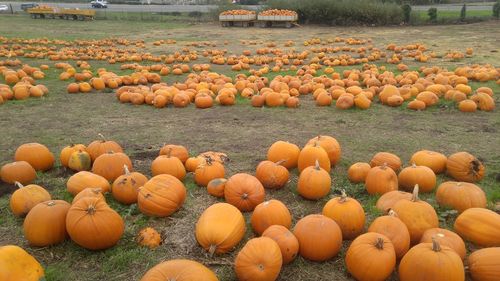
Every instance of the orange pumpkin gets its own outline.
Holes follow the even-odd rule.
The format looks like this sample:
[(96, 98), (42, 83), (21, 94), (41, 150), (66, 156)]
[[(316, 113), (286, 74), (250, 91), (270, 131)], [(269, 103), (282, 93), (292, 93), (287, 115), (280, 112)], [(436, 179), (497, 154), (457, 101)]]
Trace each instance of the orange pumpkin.
[(341, 157), (341, 147), (337, 140), (334, 138), (330, 136), (328, 136), (320, 135), (316, 137), (309, 140), (306, 144), (307, 147), (309, 145), (314, 146), (315, 144), (319, 144), (327, 153), (329, 159), (332, 166), (335, 166), (340, 159)]
[(22, 184), (28, 184), (34, 181), (37, 177), (35, 169), (26, 161), (18, 161), (14, 162), (8, 163), (2, 166), (0, 170), (0, 177), (3, 182), (11, 184), (18, 182)]
[(331, 168), (331, 163), (327, 152), (320, 146), (318, 142), (313, 145), (308, 145), (303, 148), (300, 152), (298, 159), (298, 169), (300, 173), (305, 169), (310, 166), (314, 166), (317, 161), (320, 166), (324, 170), (329, 173)]
[(494, 281), (499, 280), (500, 276), (500, 247), (491, 247), (477, 250), (470, 254), (468, 258), (468, 269), (473, 280), (484, 281)]
[(1, 267), (0, 274), (0, 280), (7, 281), (15, 281), (24, 280), (29, 281), (33, 280), (34, 281), (43, 280), (44, 274), (44, 269), (40, 264), (33, 256), (29, 255), (26, 251), (19, 247), (14, 245), (6, 245), (0, 247), (0, 263)]
[(200, 186), (207, 186), (210, 181), (217, 178), (225, 178), (225, 170), (224, 165), (219, 162), (214, 160), (210, 157), (205, 157), (204, 161), (196, 167), (194, 174), (194, 179), (196, 184)]
[(256, 169), (256, 178), (262, 183), (265, 188), (274, 189), (279, 189), (283, 187), (287, 183), (289, 179), (289, 172), (285, 167), (280, 165), (284, 160), (275, 163), (267, 160), (259, 163)]
[(21, 145), (17, 148), (14, 157), (15, 161), (25, 161), (29, 163), (36, 171), (46, 171), (52, 168), (54, 164), (55, 160), (54, 155), (49, 151), (47, 147), (41, 144), (37, 143), (29, 143)]
[(68, 167), (69, 160), (73, 152), (76, 152), (80, 150), (82, 151), (86, 151), (86, 146), (82, 144), (73, 144), (63, 148), (60, 153), (60, 157), (59, 158), (61, 163), (64, 167)]
[(148, 180), (147, 177), (140, 173), (136, 172), (130, 172), (125, 164), (123, 167), (124, 171), (124, 174), (120, 176), (113, 182), (111, 190), (113, 197), (119, 202), (123, 204), (129, 205), (137, 202), (138, 192), (139, 188), (143, 186)]
[(186, 161), (189, 157), (189, 153), (186, 147), (182, 146), (183, 145), (165, 144), (160, 150), (159, 155), (166, 155), (170, 154), (173, 157), (177, 157), (183, 163), (187, 162)]
[(223, 198), (224, 196), (224, 191), (227, 180), (223, 178), (218, 178), (211, 180), (207, 185), (207, 192), (211, 195), (219, 198)]
[(321, 198), (327, 195), (330, 191), (331, 182), (331, 178), (328, 172), (321, 168), (318, 161), (316, 161), (316, 165), (307, 167), (300, 173), (299, 178), (297, 185), (297, 192), (303, 197), (310, 200), (316, 200)]
[(380, 152), (376, 154), (375, 154), (371, 160), (370, 163), (371, 167), (381, 166), (385, 164), (396, 172), (398, 172), (401, 166), (401, 162), (400, 158), (396, 155), (392, 153), (386, 152)]
[(369, 194), (384, 194), (391, 191), (398, 190), (398, 179), (396, 174), (394, 170), (385, 165), (380, 166), (376, 166), (370, 169), (366, 177), (365, 182), (365, 188)]
[(363, 182), (364, 184), (367, 175), (371, 167), (368, 163), (360, 162), (358, 162), (351, 165), (348, 170), (348, 176), (349, 180), (353, 183), (359, 183)]
[(276, 280), (281, 270), (282, 262), (282, 258), (281, 251), (278, 244), (273, 239), (266, 237), (252, 238), (248, 241), (238, 254), (235, 260), (235, 270), (238, 280), (272, 281)]
[(31, 209), (39, 203), (47, 201), (51, 199), (50, 195), (42, 186), (32, 184), (24, 186), (20, 183), (16, 181), (16, 185), (18, 188), (12, 195), (10, 199), (10, 207), (13, 214), (19, 217), (22, 217), (29, 213)]
[(195, 261), (188, 260), (182, 259), (171, 260), (162, 262), (147, 271), (140, 281), (154, 281), (165, 280), (188, 281), (200, 280), (201, 281), (218, 281), (217, 277), (210, 269), (199, 263)]
[(92, 159), (92, 161), (94, 161), (101, 155), (107, 153), (111, 151), (116, 153), (123, 152), (122, 148), (119, 144), (114, 141), (109, 140), (105, 139), (103, 135), (102, 134), (98, 134), (101, 139), (102, 140), (97, 140), (92, 142), (87, 146), (86, 150), (90, 155)]
[(441, 184), (438, 188), (436, 192), (436, 200), (439, 205), (455, 209), (460, 213), (470, 208), (486, 208), (487, 202), (486, 196), (483, 190), (478, 186), (474, 184), (465, 182), (457, 182), (449, 181)]
[(404, 223), (398, 218), (396, 213), (391, 210), (388, 215), (379, 217), (375, 219), (369, 227), (367, 232), (374, 232), (379, 233), (384, 235), (391, 240), (396, 254), (396, 258), (400, 259), (404, 256), (409, 249), (410, 245), (410, 235), (408, 229)]
[(406, 199), (411, 200), (412, 196), (412, 193), (407, 192), (403, 191), (395, 190), (383, 194), (377, 201), (376, 206), (376, 208), (385, 213), (389, 212), (393, 207), (399, 200)]
[(500, 247), (500, 215), (490, 210), (482, 208), (469, 208), (460, 214), (456, 219), (454, 225), (454, 230), (464, 239), (471, 242), (476, 245), (484, 247)]
[(110, 189), (110, 185), (107, 179), (99, 175), (89, 172), (85, 171), (81, 171), (71, 176), (68, 180), (66, 185), (68, 192), (74, 196), (86, 188), (101, 188), (102, 193), (108, 192)]
[(23, 224), (24, 234), (30, 245), (39, 247), (43, 247), (58, 244), (64, 241), (67, 235), (66, 228), (66, 215), (71, 205), (65, 201), (61, 200), (50, 200), (38, 204), (32, 208), (26, 217)]
[(162, 240), (160, 235), (155, 229), (150, 227), (146, 227), (140, 231), (137, 237), (137, 241), (140, 246), (149, 247), (147, 248), (153, 249), (157, 248), (161, 243)]
[(447, 172), (450, 176), (459, 181), (471, 182), (475, 182), (479, 181), (484, 177), (485, 169), (484, 165), (476, 157), (469, 153), (465, 152), (459, 152), (449, 156), (447, 160)]
[(182, 207), (186, 197), (186, 189), (183, 183), (171, 175), (163, 174), (155, 176), (145, 183), (142, 188), (139, 189), (137, 204), (140, 211), (144, 214), (149, 216), (164, 217), (168, 216), (175, 212)]
[(186, 177), (186, 172), (185, 168), (183, 164), (179, 158), (171, 156), (170, 153), (166, 155), (160, 155), (152, 162), (151, 167), (152, 175), (154, 176), (162, 174), (168, 174), (173, 176), (177, 178), (182, 181)]
[(105, 178), (110, 181), (113, 181), (125, 172), (123, 168), (126, 165), (129, 170), (132, 170), (132, 163), (129, 157), (125, 154), (121, 152), (116, 153), (111, 151), (98, 156), (95, 160), (92, 166), (92, 172)]
[(424, 166), (428, 167), (433, 170), (435, 174), (439, 174), (445, 172), (446, 168), (447, 157), (445, 155), (438, 152), (426, 150), (422, 150), (413, 154), (410, 160), (410, 163), (413, 163), (419, 166)]
[(248, 174), (244, 173), (239, 173), (230, 177), (225, 184), (224, 193), (225, 201), (235, 206), (240, 210), (244, 212), (251, 211), (259, 204), (263, 202), (265, 197), (265, 192), (264, 188), (257, 178)]
[(254, 232), (260, 235), (269, 227), (272, 225), (281, 225), (290, 228), (291, 224), (291, 215), (288, 209), (285, 204), (278, 200), (272, 199), (273, 200), (266, 201), (256, 206), (252, 214), (251, 219), (251, 224)]
[(341, 230), (343, 239), (348, 240), (354, 239), (364, 231), (365, 215), (363, 208), (357, 200), (347, 196), (344, 190), (342, 190), (342, 195), (331, 199), (324, 205), (322, 212), (323, 215), (332, 219), (337, 223)]
[(291, 169), (297, 167), (298, 158), (300, 153), (300, 150), (298, 146), (292, 143), (287, 142), (283, 141), (278, 141), (273, 143), (269, 149), (267, 153), (267, 158), (269, 161), (276, 162), (283, 160), (286, 161), (279, 163), (288, 169)]
[(449, 247), (453, 250), (459, 255), (462, 260), (464, 260), (466, 253), (465, 243), (459, 235), (449, 230), (440, 228), (432, 228), (425, 231), (419, 243), (431, 243), (434, 238), (440, 245)]
[(106, 201), (101, 188), (86, 188), (74, 196), (72, 203), (74, 203), (83, 198), (88, 197), (95, 198), (99, 198), (105, 201)]
[(414, 164), (413, 165), (405, 168), (399, 173), (398, 178), (398, 183), (400, 188), (407, 191), (411, 191), (416, 184), (418, 184), (421, 192), (431, 192), (434, 188), (436, 184), (436, 176), (433, 171), (433, 170), (428, 167), (424, 166), (418, 166)]
[(281, 225), (272, 225), (266, 229), (262, 234), (263, 237), (268, 237), (272, 239), (277, 243), (280, 248), (282, 256), (283, 264), (287, 264), (293, 261), (297, 255), (299, 250), (299, 243), (297, 239), (291, 231), (287, 228)]

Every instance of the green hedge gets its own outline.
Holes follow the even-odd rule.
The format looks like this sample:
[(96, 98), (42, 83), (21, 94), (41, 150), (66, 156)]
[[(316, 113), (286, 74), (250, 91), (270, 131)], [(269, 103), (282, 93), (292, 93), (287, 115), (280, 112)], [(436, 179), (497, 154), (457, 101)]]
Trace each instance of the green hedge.
[(348, 25), (359, 24), (380, 25), (401, 24), (404, 20), (404, 16), (402, 8), (396, 4), (390, 2), (386, 2), (370, 0), (269, 0), (266, 5), (270, 8), (295, 10), (299, 15), (300, 22), (325, 24), (334, 25)]

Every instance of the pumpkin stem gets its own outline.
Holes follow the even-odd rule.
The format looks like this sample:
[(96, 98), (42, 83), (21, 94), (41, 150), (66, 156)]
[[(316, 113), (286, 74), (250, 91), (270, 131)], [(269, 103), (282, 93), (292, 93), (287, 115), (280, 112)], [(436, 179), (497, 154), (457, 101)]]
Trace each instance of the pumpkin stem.
[(248, 195), (249, 194), (245, 193), (242, 195), (242, 199), (244, 200), (248, 199)]
[(288, 159), (282, 159), (276, 162), (275, 163), (276, 165), (280, 165), (286, 162)]
[(441, 251), (441, 247), (436, 238), (434, 237), (432, 237), (432, 250), (436, 252), (437, 252)]
[(49, 201), (45, 204), (48, 206), (53, 206), (57, 204), (55, 202), (51, 200), (52, 201)]
[(478, 159), (475, 159), (471, 161), (471, 170), (473, 174), (473, 175), (475, 178), (478, 174), (480, 169), (481, 163)]
[(398, 216), (396, 212), (392, 209), (389, 209), (388, 214), (388, 215), (392, 217), (396, 217), (397, 219)]
[(25, 186), (20, 183), (21, 182), (15, 181), (15, 183), (14, 183), (17, 188), (20, 189), (24, 187)]
[(315, 164), (315, 168), (316, 170), (320, 170), (320, 167), (318, 159), (316, 159)]
[(387, 168), (388, 164), (385, 162), (380, 166), (381, 168), (381, 169), (385, 170)]
[(419, 201), (418, 192), (419, 194), (419, 186), (420, 185), (416, 184), (413, 190), (412, 198), (411, 201), (415, 202)]
[(213, 256), (217, 248), (217, 245), (210, 245), (210, 246), (208, 250), (209, 253), (211, 257)]
[(341, 191), (341, 196), (339, 202), (343, 203), (347, 201), (347, 195), (345, 190), (343, 188)]
[(170, 158), (171, 156), (172, 148), (169, 148), (167, 152), (167, 157)]
[(130, 172), (127, 165), (125, 163), (124, 165), (124, 169), (125, 175), (129, 176), (130, 174)]
[(94, 205), (90, 205), (90, 207), (89, 205), (86, 211), (87, 211), (87, 214), (91, 215), (95, 214), (96, 210), (95, 206)]
[(103, 134), (99, 133), (98, 132), (98, 136), (102, 139), (102, 142), (106, 142), (107, 141)]
[(415, 163), (412, 163), (411, 167), (414, 168), (416, 168), (417, 167)]
[(383, 238), (379, 237), (378, 236), (376, 243), (375, 242), (375, 247), (380, 250), (383, 250), (384, 248), (384, 242)]

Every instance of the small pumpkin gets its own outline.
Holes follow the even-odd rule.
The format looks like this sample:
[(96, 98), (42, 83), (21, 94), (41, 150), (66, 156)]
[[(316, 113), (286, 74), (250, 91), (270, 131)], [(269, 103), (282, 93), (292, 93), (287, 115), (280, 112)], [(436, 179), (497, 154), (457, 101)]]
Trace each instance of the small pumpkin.
[(29, 163), (36, 171), (46, 171), (52, 168), (54, 164), (55, 160), (54, 156), (47, 147), (41, 144), (37, 143), (27, 143), (22, 145), (17, 148), (14, 157), (15, 161), (25, 161)]
[(439, 221), (436, 212), (432, 206), (428, 203), (419, 199), (418, 196), (419, 188), (416, 184), (411, 200), (405, 199), (400, 200), (394, 205), (393, 209), (398, 215), (401, 220), (407, 227), (409, 231), (412, 245), (417, 244), (426, 230), (439, 227)]
[(436, 184), (436, 176), (432, 169), (426, 166), (418, 166), (412, 163), (412, 165), (401, 170), (398, 176), (398, 183), (400, 188), (407, 191), (411, 191), (416, 184), (418, 184), (421, 192), (431, 192), (434, 188)]
[(124, 173), (123, 166), (126, 165), (130, 171), (133, 167), (130, 158), (125, 154), (121, 152), (116, 152), (110, 151), (97, 157), (94, 162), (92, 166), (92, 172), (105, 178), (109, 181), (113, 181), (117, 178)]
[(476, 245), (484, 247), (500, 247), (500, 215), (490, 210), (483, 208), (469, 208), (460, 214), (456, 219), (454, 225), (454, 231), (464, 239), (471, 242)]
[(341, 196), (330, 199), (323, 208), (322, 213), (323, 215), (332, 219), (338, 224), (342, 232), (342, 236), (344, 240), (351, 240), (355, 238), (364, 231), (365, 215), (363, 208), (359, 202), (355, 199), (347, 196), (343, 189)]
[(71, 170), (79, 172), (80, 171), (86, 171), (90, 170), (91, 166), (91, 161), (92, 161), (90, 156), (87, 152), (82, 150), (79, 150), (72, 153), (68, 161), (68, 166)]
[(260, 235), (269, 227), (272, 225), (281, 225), (290, 228), (292, 219), (289, 211), (285, 204), (278, 200), (273, 199), (263, 202), (256, 206), (252, 214), (251, 219), (251, 224), (254, 232)]
[(18, 182), (22, 184), (28, 184), (34, 181), (37, 177), (35, 169), (26, 161), (17, 161), (9, 163), (2, 166), (0, 170), (0, 177), (3, 182), (11, 184)]
[(438, 188), (436, 192), (436, 200), (439, 205), (455, 209), (460, 213), (470, 208), (486, 208), (487, 202), (486, 196), (484, 191), (478, 186), (472, 183), (462, 182), (447, 181), (442, 183)]
[(324, 149), (327, 153), (330, 160), (331, 166), (335, 166), (340, 159), (341, 157), (341, 147), (337, 140), (334, 137), (322, 135), (320, 135), (316, 137), (309, 140), (306, 144), (306, 146), (311, 145), (309, 146), (314, 146), (316, 143)]
[(196, 238), (199, 244), (212, 255), (215, 253), (220, 254), (226, 253), (232, 250), (242, 239), (245, 233), (245, 221), (243, 215), (237, 208), (230, 204), (226, 203), (216, 203), (205, 210), (197, 221), (195, 232)]
[(86, 171), (81, 171), (71, 176), (68, 180), (66, 184), (68, 192), (74, 196), (86, 188), (101, 188), (103, 193), (110, 191), (110, 185), (107, 179), (99, 175)]
[(312, 261), (325, 261), (330, 259), (337, 255), (342, 245), (342, 233), (340, 228), (334, 220), (322, 215), (316, 215), (309, 215), (299, 220), (295, 226), (293, 232), (299, 242), (299, 251), (301, 256)]
[(434, 239), (432, 243), (422, 243), (417, 245), (410, 249), (406, 255), (401, 260), (398, 271), (400, 280), (405, 281), (429, 280), (438, 281), (461, 281), (465, 280), (465, 274), (461, 258), (451, 248), (444, 246), (440, 246), (439, 242)]
[(278, 141), (273, 143), (269, 149), (267, 153), (267, 158), (269, 161), (276, 162), (283, 160), (286, 161), (279, 163), (288, 169), (291, 169), (297, 167), (298, 158), (300, 153), (300, 150), (298, 146), (292, 143), (287, 142), (283, 141)]
[(124, 231), (124, 221), (118, 213), (112, 209), (100, 198), (95, 198), (87, 197), (79, 200), (72, 205), (69, 210), (66, 217), (66, 223), (68, 234), (75, 243), (87, 249), (94, 250), (100, 250), (112, 247), (116, 244), (121, 237)]
[(373, 156), (370, 162), (371, 167), (381, 166), (385, 164), (387, 166), (394, 170), (396, 172), (398, 172), (401, 167), (401, 162), (400, 158), (396, 155), (392, 153), (386, 152), (379, 152)]
[(173, 176), (177, 178), (182, 181), (186, 177), (186, 172), (185, 168), (183, 164), (179, 158), (172, 156), (168, 153), (165, 155), (160, 155), (152, 162), (151, 167), (152, 175), (154, 176), (162, 174), (168, 174)]
[(194, 261), (182, 259), (171, 260), (162, 262), (147, 271), (140, 281), (157, 281), (164, 280), (187, 281), (218, 281), (217, 276), (211, 270), (200, 263)]
[(217, 178), (225, 178), (225, 170), (224, 165), (219, 162), (214, 160), (210, 157), (205, 157), (205, 160), (201, 164), (196, 167), (194, 174), (194, 179), (196, 184), (200, 186), (207, 186), (210, 181)]
[(424, 166), (428, 167), (433, 170), (435, 174), (439, 174), (445, 172), (446, 168), (447, 157), (445, 155), (438, 152), (426, 150), (422, 150), (414, 153), (410, 159), (410, 163), (413, 163), (419, 166)]
[(376, 166), (371, 168), (368, 173), (365, 180), (365, 188), (369, 194), (384, 194), (388, 192), (398, 190), (398, 179), (396, 174), (393, 169), (384, 164), (381, 166)]
[(447, 160), (447, 173), (456, 180), (460, 181), (469, 182), (476, 182), (481, 180), (484, 176), (485, 172), (485, 168), (481, 161), (471, 154), (466, 152), (459, 152), (449, 156)]
[(227, 181), (225, 185), (224, 191), (224, 195), (226, 202), (235, 206), (240, 210), (244, 212), (252, 211), (256, 206), (264, 201), (265, 196), (265, 192), (264, 188), (257, 178), (251, 175), (244, 173), (239, 173), (230, 177)]
[(51, 200), (51, 197), (47, 190), (40, 186), (32, 184), (24, 186), (21, 183), (17, 182), (15, 184), (18, 188), (12, 195), (10, 199), (10, 207), (13, 214), (19, 217), (23, 217), (29, 213), (31, 209), (39, 203)]
[(43, 280), (45, 273), (43, 268), (37, 260), (23, 249), (14, 245), (6, 245), (0, 247), (0, 280), (5, 281), (34, 281)]
[(411, 200), (412, 196), (412, 193), (407, 192), (403, 191), (395, 190), (383, 194), (377, 201), (376, 206), (376, 208), (385, 213), (388, 213), (393, 207), (397, 202), (403, 199)]
[(331, 168), (331, 163), (327, 152), (320, 146), (318, 142), (313, 145), (309, 145), (304, 147), (300, 152), (298, 159), (298, 169), (300, 173), (305, 169), (310, 166), (314, 166), (317, 161), (323, 170), (329, 173)]
[(145, 215), (159, 217), (165, 217), (172, 214), (182, 207), (186, 197), (186, 189), (183, 183), (173, 176), (165, 174), (160, 174), (162, 175), (155, 176), (145, 183), (142, 188), (139, 189), (137, 204), (140, 211)]
[(162, 241), (161, 236), (155, 229), (150, 227), (146, 227), (139, 232), (137, 238), (137, 243), (141, 246), (147, 247), (150, 249), (154, 249), (158, 247), (161, 243)]
[(466, 255), (466, 250), (465, 243), (459, 235), (452, 231), (446, 229), (438, 228), (432, 228), (425, 231), (419, 243), (431, 243), (434, 238), (440, 245), (449, 247), (453, 250), (459, 255), (463, 261)]
[(289, 173), (286, 167), (279, 165), (286, 160), (277, 161), (276, 163), (266, 160), (259, 163), (256, 169), (256, 177), (262, 184), (265, 188), (274, 189), (279, 189), (283, 187), (287, 183), (289, 179)]
[(92, 161), (94, 161), (101, 155), (106, 153), (110, 151), (112, 151), (116, 153), (123, 152), (123, 150), (121, 146), (116, 142), (111, 140), (107, 140), (102, 134), (98, 134), (101, 139), (92, 142), (87, 146), (86, 150), (90, 155), (92, 159)]
[(238, 280), (259, 281), (272, 281), (276, 280), (281, 270), (282, 264), (282, 258), (281, 251), (278, 244), (273, 239), (265, 237), (256, 238), (250, 239), (240, 251), (235, 260), (235, 270)]
[(358, 162), (351, 165), (348, 170), (348, 176), (349, 180), (353, 183), (364, 183), (367, 175), (371, 167), (368, 163), (362, 162)]
[(346, 267), (350, 274), (357, 280), (362, 280), (385, 281), (392, 273), (396, 264), (396, 255), (391, 240), (384, 235), (379, 233), (370, 232), (359, 236), (351, 243), (346, 253), (345, 259)]
[(207, 186), (207, 192), (211, 195), (219, 198), (223, 198), (224, 196), (224, 191), (227, 180), (223, 178), (217, 178), (210, 181)]
[(23, 224), (24, 235), (31, 246), (44, 247), (58, 244), (64, 241), (67, 236), (66, 227), (66, 215), (71, 205), (67, 202), (62, 200), (50, 200), (38, 204), (32, 208), (26, 217)]
[(173, 157), (177, 157), (183, 163), (187, 162), (186, 161), (189, 157), (189, 153), (186, 147), (179, 145), (169, 144), (165, 144), (160, 150), (159, 155), (169, 155), (169, 154)]
[(82, 151), (86, 151), (86, 146), (82, 144), (73, 144), (65, 147), (61, 150), (59, 158), (62, 165), (62, 166), (67, 167), (68, 167), (69, 160), (73, 152), (76, 152), (80, 150)]
[(143, 186), (148, 180), (146, 176), (138, 172), (130, 172), (127, 166), (125, 165), (123, 166), (124, 174), (120, 176), (113, 182), (111, 190), (113, 197), (119, 202), (123, 204), (129, 205), (137, 202), (139, 188)]
[(327, 195), (330, 191), (331, 182), (331, 178), (328, 172), (321, 168), (318, 161), (316, 161), (316, 165), (307, 167), (300, 173), (299, 178), (297, 185), (297, 192), (303, 197), (310, 200), (317, 200)]
[(367, 232), (374, 232), (379, 233), (384, 235), (391, 240), (395, 251), (396, 257), (398, 259), (402, 258), (410, 248), (410, 235), (408, 229), (404, 223), (400, 220), (395, 212), (391, 210), (388, 215), (379, 217), (375, 219), (369, 227)]
[(482, 281), (496, 281), (500, 279), (500, 247), (492, 247), (490, 248), (485, 248), (477, 250), (470, 254), (468, 258), (468, 269), (473, 280)]
[(280, 248), (282, 256), (283, 264), (287, 264), (293, 261), (297, 255), (299, 250), (299, 243), (297, 239), (294, 235), (289, 229), (284, 226), (280, 225), (272, 225), (266, 229), (262, 234), (263, 237), (268, 237), (272, 239), (277, 243)]

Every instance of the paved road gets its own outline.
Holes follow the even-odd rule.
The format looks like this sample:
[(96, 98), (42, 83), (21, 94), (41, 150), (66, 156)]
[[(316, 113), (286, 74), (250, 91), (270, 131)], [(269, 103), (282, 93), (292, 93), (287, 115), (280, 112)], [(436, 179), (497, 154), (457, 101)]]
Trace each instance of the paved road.
[[(113, 12), (119, 11), (122, 12), (193, 12), (191, 11), (207, 12), (217, 6), (213, 5), (137, 5), (115, 4), (109, 4), (106, 11)], [(440, 10), (455, 11), (459, 11), (463, 6), (459, 4), (442, 4), (444, 5), (426, 6), (412, 6), (413, 10), (427, 10), (431, 7), (436, 7)], [(58, 3), (42, 2), (45, 4), (53, 6), (69, 8), (91, 8), (89, 1), (88, 3)], [(467, 8), (469, 10), (491, 10), (493, 3), (478, 3), (474, 4), (469, 4)], [(20, 6), (22, 2), (0, 2), (0, 4), (11, 4), (15, 13), (21, 11)], [(29, 4), (29, 0), (25, 1)], [(257, 7), (253, 6), (254, 10)]]

